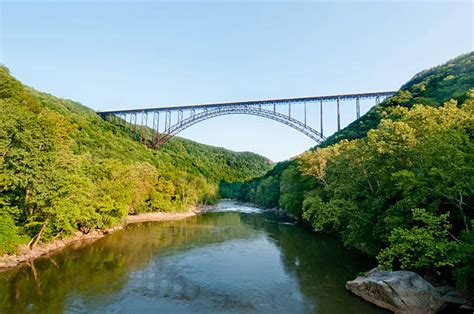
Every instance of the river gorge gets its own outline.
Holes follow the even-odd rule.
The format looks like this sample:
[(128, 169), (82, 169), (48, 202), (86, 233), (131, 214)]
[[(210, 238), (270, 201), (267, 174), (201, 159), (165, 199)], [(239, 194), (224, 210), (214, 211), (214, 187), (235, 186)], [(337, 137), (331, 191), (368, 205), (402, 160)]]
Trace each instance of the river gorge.
[(306, 228), (280, 216), (251, 207), (237, 205), (228, 201), (222, 201), (216, 210), (181, 220), (129, 224), (123, 229), (94, 242), (71, 245), (60, 251), (0, 273), (0, 312), (17, 313), (72, 313), (159, 312), (165, 313), (188, 312), (211, 313), (221, 312), (326, 313), (386, 313), (380, 309), (347, 292), (343, 287), (346, 281), (354, 278), (359, 271), (369, 269), (374, 263), (362, 255), (345, 249), (338, 240), (328, 236), (315, 234)]

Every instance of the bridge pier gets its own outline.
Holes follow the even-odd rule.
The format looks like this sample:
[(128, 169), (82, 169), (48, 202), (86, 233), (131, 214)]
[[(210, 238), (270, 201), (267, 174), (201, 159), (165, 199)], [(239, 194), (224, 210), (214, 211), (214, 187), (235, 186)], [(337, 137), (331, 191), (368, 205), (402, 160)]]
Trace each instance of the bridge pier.
[(135, 139), (136, 137), (136, 122), (137, 118), (136, 113), (134, 113), (132, 114), (133, 120), (133, 122), (132, 127), (133, 125), (132, 131), (132, 135)]
[(144, 113), (145, 112), (141, 111), (141, 122), (139, 128), (139, 138), (141, 144), (142, 142), (142, 135), (143, 131), (144, 117)]
[(323, 102), (324, 101), (320, 100), (320, 132), (321, 136), (324, 136), (323, 129)]
[(358, 96), (356, 99), (356, 119), (358, 120), (360, 117), (360, 101)]
[(337, 129), (339, 132), (341, 127), (340, 120), (340, 99), (341, 98), (337, 97)]
[(156, 119), (156, 125), (155, 138), (153, 142), (154, 144), (157, 141), (159, 134), (160, 116), (160, 113), (159, 112), (155, 112), (157, 118)]
[(304, 124), (306, 127), (307, 121), (306, 115), (307, 117), (306, 112), (306, 100), (304, 103)]

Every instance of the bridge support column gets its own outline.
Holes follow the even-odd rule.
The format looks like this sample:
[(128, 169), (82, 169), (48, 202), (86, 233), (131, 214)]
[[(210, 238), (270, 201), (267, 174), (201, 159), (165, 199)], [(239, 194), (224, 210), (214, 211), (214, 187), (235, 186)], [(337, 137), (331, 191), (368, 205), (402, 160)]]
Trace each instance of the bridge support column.
[(356, 99), (356, 118), (357, 120), (360, 119), (360, 101), (358, 96)]
[(170, 110), (169, 117), (168, 132), (169, 132), (172, 126), (172, 113)]
[(142, 143), (143, 136), (143, 132), (144, 118), (144, 111), (142, 111), (141, 114), (141, 120), (139, 132), (140, 139), (140, 143)]
[(324, 101), (320, 100), (320, 133), (322, 137), (323, 135), (323, 102)]
[(160, 114), (161, 113), (157, 112), (157, 124), (156, 128), (157, 136), (159, 135), (159, 131), (160, 119)]
[(144, 135), (144, 140), (145, 144), (146, 144), (148, 137), (148, 112), (145, 113), (145, 118)]
[(291, 102), (288, 102), (288, 107), (289, 105), (288, 110), (289, 108), (288, 115), (291, 119)]
[(134, 116), (134, 136), (136, 140), (138, 133), (137, 123), (138, 119), (137, 117), (137, 113), (135, 113)]
[(304, 123), (305, 127), (307, 123), (307, 119), (306, 116), (307, 118), (306, 111), (307, 113), (306, 108), (306, 100), (304, 103)]
[(337, 128), (339, 132), (340, 130), (340, 99), (338, 96), (337, 101)]
[(136, 113), (133, 113), (131, 118), (131, 122), (132, 121), (132, 117), (133, 117), (132, 131), (132, 135), (136, 140), (136, 122), (137, 118), (136, 117)]
[(165, 122), (165, 132), (163, 133), (169, 133), (171, 126), (172, 121), (171, 116), (171, 111), (167, 111), (166, 113)]
[(156, 112), (153, 112), (152, 122), (152, 126), (151, 141), (153, 145), (155, 138), (156, 119)]
[(153, 125), (154, 123), (153, 132), (152, 145), (154, 146), (156, 145), (159, 134), (159, 125), (160, 121), (159, 112), (154, 111), (156, 112), (154, 112), (153, 121), (154, 119)]

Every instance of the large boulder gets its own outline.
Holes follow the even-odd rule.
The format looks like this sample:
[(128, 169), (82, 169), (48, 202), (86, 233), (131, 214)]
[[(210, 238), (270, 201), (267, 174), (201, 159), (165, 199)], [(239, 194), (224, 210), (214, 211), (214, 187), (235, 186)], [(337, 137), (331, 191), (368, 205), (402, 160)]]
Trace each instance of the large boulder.
[(412, 314), (425, 313), (436, 313), (444, 307), (444, 303), (440, 295), (432, 285), (416, 273), (409, 271), (397, 271), (391, 272), (380, 270), (375, 268), (352, 281), (346, 282), (346, 289), (372, 303), (397, 313), (408, 313)]

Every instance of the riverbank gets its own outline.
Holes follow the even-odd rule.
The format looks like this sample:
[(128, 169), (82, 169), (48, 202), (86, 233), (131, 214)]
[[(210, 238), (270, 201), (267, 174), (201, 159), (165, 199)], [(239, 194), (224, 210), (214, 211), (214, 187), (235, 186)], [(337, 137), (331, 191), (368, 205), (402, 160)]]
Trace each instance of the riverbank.
[(68, 238), (62, 239), (56, 239), (48, 243), (38, 243), (32, 250), (26, 245), (19, 246), (17, 254), (0, 256), (0, 271), (6, 270), (24, 263), (26, 263), (41, 256), (56, 252), (74, 243), (89, 243), (97, 240), (107, 235), (122, 229), (128, 224), (150, 221), (164, 221), (185, 219), (216, 208), (214, 205), (207, 205), (192, 208), (192, 209), (186, 212), (181, 212), (167, 213), (163, 212), (151, 213), (145, 213), (134, 215), (130, 215), (124, 218), (122, 224), (105, 230), (95, 230), (85, 233), (78, 231)]
[(191, 211), (187, 211), (189, 212), (177, 213), (167, 213), (163, 212), (153, 213), (144, 213), (136, 215), (130, 215), (126, 217), (125, 218), (125, 224), (136, 223), (140, 222), (153, 221), (157, 221), (176, 220), (183, 219), (194, 216), (199, 212)]

